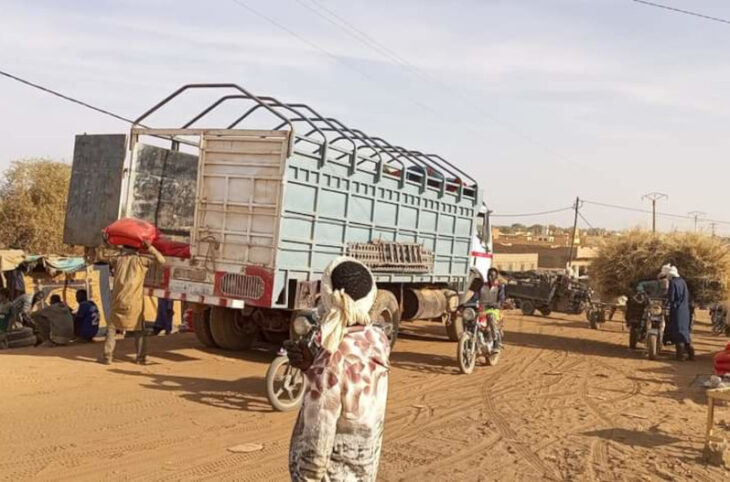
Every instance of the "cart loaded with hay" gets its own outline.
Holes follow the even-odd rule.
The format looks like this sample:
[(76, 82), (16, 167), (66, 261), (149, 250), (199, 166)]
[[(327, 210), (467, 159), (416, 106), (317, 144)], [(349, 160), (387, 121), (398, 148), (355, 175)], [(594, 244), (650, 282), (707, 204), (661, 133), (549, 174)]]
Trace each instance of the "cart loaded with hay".
[(607, 241), (599, 248), (597, 257), (593, 261), (590, 269), (591, 281), (594, 288), (603, 298), (629, 296), (640, 281), (656, 279), (663, 265), (669, 263), (677, 267), (681, 275), (687, 281), (694, 304), (703, 309), (713, 304), (727, 300), (727, 292), (730, 285), (730, 245), (723, 239), (695, 233), (654, 234), (641, 231), (634, 231)]
[(631, 298), (636, 292), (636, 288), (641, 281), (656, 280), (663, 265), (669, 263), (677, 267), (680, 274), (687, 282), (693, 305), (698, 308), (711, 308), (719, 303), (726, 304), (730, 282), (730, 245), (723, 239), (695, 233), (680, 233), (656, 234), (640, 231), (634, 231), (606, 241), (599, 249), (597, 257), (593, 260), (590, 270), (592, 286), (603, 299), (625, 296)]

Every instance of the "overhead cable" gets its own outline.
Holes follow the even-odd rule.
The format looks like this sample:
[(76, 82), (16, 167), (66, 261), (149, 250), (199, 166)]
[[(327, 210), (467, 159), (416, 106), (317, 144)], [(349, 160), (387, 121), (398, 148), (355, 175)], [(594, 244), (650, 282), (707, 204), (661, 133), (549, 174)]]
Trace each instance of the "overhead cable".
[(100, 113), (128, 123), (133, 124), (135, 121), (101, 108), (51, 89), (32, 82), (4, 71), (0, 70), (0, 75), (1, 75), (26, 85), (53, 95), (68, 101), (82, 106)]
[(730, 20), (725, 19), (704, 14), (696, 12), (685, 10), (670, 6), (662, 4), (652, 2), (644, 0), (631, 0), (637, 3), (674, 12), (696, 17), (721, 23), (730, 24)]

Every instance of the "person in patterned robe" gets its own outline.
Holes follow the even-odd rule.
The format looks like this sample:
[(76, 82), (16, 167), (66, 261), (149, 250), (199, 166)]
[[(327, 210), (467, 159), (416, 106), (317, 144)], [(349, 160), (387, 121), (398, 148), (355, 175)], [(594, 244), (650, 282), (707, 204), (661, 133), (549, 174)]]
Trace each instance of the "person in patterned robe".
[(369, 313), (376, 297), (377, 289), (371, 272), (361, 263), (351, 258), (341, 257), (330, 263), (323, 274), (321, 285), (321, 308), (324, 314), (321, 322), (322, 348), (317, 354), (308, 353), (307, 345), (288, 346), (291, 363), (303, 369), (307, 382), (302, 404), (290, 443), (289, 464), (292, 481), (376, 481), (384, 427), (388, 387), (390, 344), (383, 330), (371, 324)]

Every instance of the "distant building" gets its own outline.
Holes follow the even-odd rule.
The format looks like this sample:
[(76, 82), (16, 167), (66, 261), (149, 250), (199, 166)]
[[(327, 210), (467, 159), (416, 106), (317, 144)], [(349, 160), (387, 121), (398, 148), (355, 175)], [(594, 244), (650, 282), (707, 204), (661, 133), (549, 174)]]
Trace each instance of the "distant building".
[(499, 252), (494, 254), (493, 262), (493, 266), (500, 271), (507, 271), (511, 272), (520, 271), (528, 271), (538, 269), (538, 253), (501, 253)]
[[(571, 234), (556, 234), (546, 230), (539, 234), (535, 234), (527, 232), (503, 233), (498, 230), (493, 230), (493, 238), (495, 242), (520, 244), (542, 246), (563, 246), (568, 247), (571, 243)], [(576, 232), (574, 243), (575, 247), (581, 244), (581, 239), (580, 232)]]
[[(533, 243), (526, 243), (522, 244), (497, 242), (494, 245), (495, 258), (494, 259), (495, 266), (500, 256), (513, 255), (537, 256), (537, 267), (541, 269), (546, 269), (561, 270), (566, 268), (568, 262), (570, 250), (570, 246), (548, 245), (537, 245)], [(584, 276), (589, 274), (589, 268), (590, 264), (597, 254), (597, 249), (577, 246), (574, 249), (574, 255), (572, 265), (577, 275)], [(517, 266), (517, 262), (513, 262), (513, 266)], [(510, 261), (505, 261), (508, 265)]]

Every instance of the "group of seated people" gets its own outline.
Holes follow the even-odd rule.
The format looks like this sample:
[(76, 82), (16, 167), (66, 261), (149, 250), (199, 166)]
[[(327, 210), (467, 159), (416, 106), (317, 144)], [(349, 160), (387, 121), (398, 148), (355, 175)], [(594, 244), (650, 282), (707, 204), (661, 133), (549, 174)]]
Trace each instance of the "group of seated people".
[(88, 293), (84, 289), (76, 291), (76, 299), (78, 307), (75, 313), (65, 304), (59, 295), (55, 294), (50, 297), (48, 306), (41, 306), (44, 296), (41, 291), (34, 294), (24, 293), (11, 301), (9, 289), (3, 288), (0, 292), (0, 304), (10, 304), (13, 320), (10, 329), (32, 328), (37, 338), (37, 344), (56, 345), (66, 345), (72, 341), (83, 342), (90, 342), (97, 335), (99, 328), (99, 311), (97, 306), (93, 301), (88, 299)]

